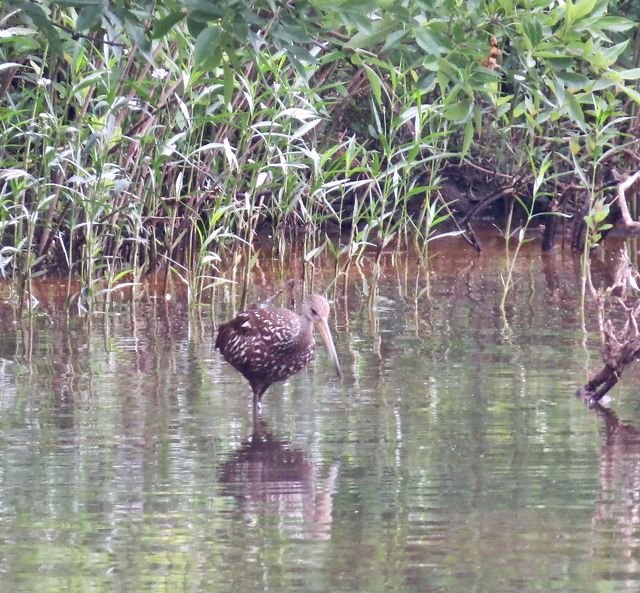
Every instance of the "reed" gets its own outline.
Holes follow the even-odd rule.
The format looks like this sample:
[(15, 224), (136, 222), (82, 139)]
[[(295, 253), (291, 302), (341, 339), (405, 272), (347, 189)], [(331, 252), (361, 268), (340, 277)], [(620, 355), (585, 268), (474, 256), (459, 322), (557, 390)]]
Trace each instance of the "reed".
[[(393, 32), (385, 40), (356, 31), (359, 21), (346, 25), (347, 36), (310, 37), (305, 47), (251, 34), (243, 46), (223, 27), (229, 47), (209, 58), (181, 20), (181, 13), (164, 14), (161, 2), (151, 43), (100, 41), (100, 37), (44, 33), (28, 22), (0, 46), (0, 72), (12, 73), (0, 104), (0, 273), (14, 276), (22, 304), (29, 303), (30, 285), (37, 273), (67, 273), (69, 292), (78, 278), (81, 288), (72, 301), (90, 314), (97, 297), (109, 299), (119, 285), (137, 285), (147, 273), (164, 269), (167, 292), (175, 279), (186, 286), (191, 304), (203, 302), (242, 265), (240, 300), (246, 300), (248, 276), (256, 260), (257, 238), (271, 235), (274, 255), (282, 260), (293, 242), (302, 238), (306, 267), (328, 248), (335, 259), (336, 274), (348, 276), (353, 264), (392, 248), (399, 250), (416, 241), (424, 262), (429, 262), (429, 245), (435, 238), (461, 232), (450, 228), (451, 208), (439, 192), (445, 167), (469, 157), (483, 157), (472, 141), (498, 137), (517, 165), (533, 145), (537, 155), (560, 152), (553, 162), (573, 166), (562, 142), (560, 115), (583, 132), (584, 145), (592, 128), (600, 131), (596, 141), (604, 146), (626, 123), (617, 111), (620, 99), (594, 90), (586, 76), (562, 79), (556, 69), (547, 73), (557, 97), (546, 98), (541, 72), (518, 65), (547, 35), (529, 10), (513, 5), (504, 22), (526, 22), (524, 41), (517, 25), (500, 31), (501, 41), (511, 43), (512, 63), (504, 61), (505, 76), (526, 70), (528, 79), (512, 78), (512, 95), (502, 93), (500, 74), (479, 59), (479, 47), (486, 53), (488, 24), (482, 20), (472, 38), (453, 47), (422, 13), (413, 15), (409, 43), (404, 43), (405, 24), (397, 31), (394, 13), (377, 14)], [(52, 13), (62, 31), (73, 30), (82, 16), (66, 5)], [(605, 90), (612, 79), (632, 99), (635, 91), (623, 82), (637, 75), (632, 68), (613, 77), (608, 70), (599, 83)], [(457, 6), (451, 17), (458, 35), (465, 31), (465, 19), (477, 17)], [(624, 32), (633, 25), (621, 18), (603, 24)], [(564, 83), (579, 84), (580, 93), (564, 92)], [(505, 280), (505, 299), (512, 282), (512, 265)], [(592, 114), (585, 108), (589, 92), (594, 97)], [(587, 29), (575, 43), (590, 43)], [(550, 2), (548, 11), (571, 10)], [(607, 149), (598, 158), (605, 163), (613, 154)], [(69, 51), (60, 59), (58, 42)], [(0, 25), (14, 17), (0, 15)]]

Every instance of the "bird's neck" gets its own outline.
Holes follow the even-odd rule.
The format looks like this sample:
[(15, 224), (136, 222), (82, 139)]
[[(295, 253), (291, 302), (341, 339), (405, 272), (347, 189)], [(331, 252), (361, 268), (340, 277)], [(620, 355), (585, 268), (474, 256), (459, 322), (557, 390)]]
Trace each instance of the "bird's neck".
[(306, 317), (302, 316), (301, 327), (299, 337), (299, 343), (306, 343), (313, 340), (313, 321)]

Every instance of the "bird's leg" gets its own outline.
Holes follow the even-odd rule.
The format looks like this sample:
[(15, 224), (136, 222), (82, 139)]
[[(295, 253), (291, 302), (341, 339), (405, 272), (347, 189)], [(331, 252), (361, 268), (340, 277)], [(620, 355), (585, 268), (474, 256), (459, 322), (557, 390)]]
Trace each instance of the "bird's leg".
[(264, 394), (265, 388), (261, 385), (256, 385), (252, 384), (253, 398), (253, 414), (254, 420), (261, 418), (261, 399), (263, 392)]
[(262, 421), (261, 414), (261, 403), (254, 398), (254, 401), (252, 413), (253, 418), (254, 434), (255, 432), (255, 427), (259, 425)]
[(262, 396), (268, 387), (270, 385), (256, 384), (252, 383), (253, 397), (253, 411), (254, 421), (257, 417), (258, 420), (261, 419), (261, 400)]
[(250, 438), (250, 442), (252, 446), (259, 447), (263, 443), (267, 442), (270, 438), (267, 428), (267, 424), (259, 417), (254, 414), (253, 421), (253, 431)]

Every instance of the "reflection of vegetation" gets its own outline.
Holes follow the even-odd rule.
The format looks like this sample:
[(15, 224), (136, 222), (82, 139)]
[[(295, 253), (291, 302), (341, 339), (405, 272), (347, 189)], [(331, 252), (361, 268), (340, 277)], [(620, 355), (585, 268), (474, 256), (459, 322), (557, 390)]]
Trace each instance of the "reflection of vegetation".
[(618, 551), (622, 571), (630, 574), (636, 571), (635, 552), (637, 548), (636, 534), (639, 527), (640, 505), (636, 494), (639, 488), (640, 450), (640, 430), (630, 422), (621, 421), (613, 411), (596, 404), (592, 410), (603, 420), (603, 440), (600, 451), (599, 488), (593, 519), (594, 539), (598, 542), (594, 549), (609, 547)]
[[(502, 279), (503, 285), (502, 298), (500, 302), (500, 307), (505, 323), (507, 322), (505, 312), (505, 304), (508, 294), (512, 287), (514, 271), (518, 256), (523, 245), (527, 239), (526, 235), (535, 218), (541, 214), (536, 211), (536, 203), (540, 198), (541, 189), (551, 163), (550, 159), (547, 156), (538, 169), (536, 163), (532, 162), (532, 171), (534, 178), (531, 200), (529, 204), (518, 197), (516, 199), (521, 206), (525, 215), (525, 219), (521, 226), (513, 231), (510, 228), (513, 205), (511, 209), (505, 235), (507, 255), (507, 275)], [(509, 255), (509, 243), (513, 235), (517, 236), (516, 246), (513, 254)]]
[[(579, 276), (579, 261), (565, 254), (539, 268), (538, 247), (525, 243), (510, 298), (514, 321), (510, 343), (504, 344), (497, 308), (502, 283), (491, 259), (481, 258), (460, 274), (468, 255), (455, 247), (434, 249), (430, 265), (435, 281), (430, 301), (418, 300), (416, 315), (395, 272), (408, 266), (407, 277), (414, 278), (415, 255), (384, 253), (380, 260), (379, 307), (367, 310), (354, 274), (345, 293), (351, 300), (336, 299), (339, 350), (345, 373), (344, 384), (325, 381), (328, 358), (321, 356), (309, 375), (269, 393), (268, 414), (278, 444), (288, 441), (287, 451), (274, 460), (286, 471), (287, 458), (327, 478), (333, 459), (341, 458), (328, 539), (314, 539), (297, 510), (311, 499), (305, 480), (251, 487), (237, 478), (243, 471), (244, 436), (251, 433), (250, 397), (241, 377), (222, 366), (212, 351), (213, 321), (207, 310), (191, 316), (184, 302), (155, 299), (108, 313), (106, 325), (97, 316), (85, 321), (65, 315), (64, 299), (49, 298), (40, 279), (34, 279), (34, 293), (51, 318), (34, 318), (31, 364), (8, 372), (12, 397), (0, 416), (0, 524), (0, 569), (4, 588), (16, 590), (140, 591), (145, 589), (181, 591), (421, 591), (484, 591), (549, 590), (569, 573), (575, 590), (592, 593), (615, 571), (619, 578), (636, 579), (626, 556), (635, 537), (620, 540), (606, 515), (594, 526), (594, 515), (615, 495), (615, 513), (636, 494), (622, 475), (610, 481), (600, 502), (600, 421), (568, 394), (567, 376), (583, 376), (583, 354), (574, 347), (581, 330), (574, 279)], [(267, 255), (253, 268), (250, 302), (279, 276)], [(8, 356), (6, 336), (16, 336), (10, 306), (0, 302), (0, 356)], [(322, 285), (333, 277), (333, 260), (328, 256), (316, 259), (315, 282)], [(622, 417), (634, 417), (633, 386), (620, 386)], [(241, 459), (232, 485), (223, 482), (225, 464)], [(363, 274), (372, 275), (373, 258), (363, 258)], [(218, 317), (225, 318), (231, 305), (220, 299)], [(287, 253), (284, 269), (293, 269), (296, 253)], [(288, 486), (291, 498), (278, 498)], [(263, 505), (261, 495), (276, 494)], [(108, 326), (109, 350), (104, 346)]]

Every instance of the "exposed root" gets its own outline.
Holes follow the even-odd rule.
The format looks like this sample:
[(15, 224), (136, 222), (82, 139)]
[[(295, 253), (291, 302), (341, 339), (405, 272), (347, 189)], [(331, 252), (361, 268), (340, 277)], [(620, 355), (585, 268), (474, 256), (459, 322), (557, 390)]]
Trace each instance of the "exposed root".
[(640, 222), (633, 220), (629, 211), (626, 195), (626, 191), (635, 183), (640, 179), (640, 170), (639, 170), (618, 183), (617, 197), (622, 219), (626, 229), (636, 231), (640, 231)]

